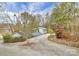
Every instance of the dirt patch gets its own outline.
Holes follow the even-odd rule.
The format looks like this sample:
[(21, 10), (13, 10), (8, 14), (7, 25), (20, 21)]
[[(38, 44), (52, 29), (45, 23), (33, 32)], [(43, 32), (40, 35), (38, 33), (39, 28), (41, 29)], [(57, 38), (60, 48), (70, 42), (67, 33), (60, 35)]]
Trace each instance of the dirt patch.
[(13, 43), (20, 46), (29, 46), (35, 43), (35, 42), (32, 41), (34, 40), (29, 40), (31, 39), (21, 42), (20, 42)]
[(64, 39), (59, 39), (55, 37), (57, 36), (53, 35), (50, 35), (48, 38), (49, 41), (58, 42), (56, 43), (64, 44), (70, 46), (79, 48), (79, 41), (68, 41)]

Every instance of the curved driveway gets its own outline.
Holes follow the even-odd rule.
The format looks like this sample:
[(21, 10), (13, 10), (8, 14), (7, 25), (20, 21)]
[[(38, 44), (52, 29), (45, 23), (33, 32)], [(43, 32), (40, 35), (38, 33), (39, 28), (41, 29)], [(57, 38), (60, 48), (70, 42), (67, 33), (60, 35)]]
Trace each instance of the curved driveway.
[(49, 35), (50, 34), (45, 34), (43, 35), (29, 39), (32, 40), (36, 43), (30, 46), (19, 46), (15, 44), (11, 43), (12, 44), (6, 44), (0, 43), (0, 55), (13, 56), (75, 56), (79, 55), (79, 48), (69, 47), (65, 45), (54, 43), (56, 42), (51, 42), (47, 40), (47, 38)]

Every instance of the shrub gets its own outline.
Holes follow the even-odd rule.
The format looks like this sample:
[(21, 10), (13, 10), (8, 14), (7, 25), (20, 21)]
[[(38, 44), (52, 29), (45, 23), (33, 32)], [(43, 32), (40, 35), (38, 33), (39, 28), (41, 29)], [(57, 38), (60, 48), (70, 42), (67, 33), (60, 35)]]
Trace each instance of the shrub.
[(13, 42), (13, 37), (9, 34), (3, 36), (4, 43)]
[(13, 37), (12, 34), (7, 34), (3, 36), (4, 43), (12, 43), (17, 42), (21, 42), (27, 40), (25, 38), (21, 36), (22, 37)]
[(22, 37), (15, 37), (14, 40), (16, 42), (21, 42), (27, 40), (25, 38), (21, 36)]
[(50, 28), (48, 28), (48, 33), (54, 33), (54, 31)]

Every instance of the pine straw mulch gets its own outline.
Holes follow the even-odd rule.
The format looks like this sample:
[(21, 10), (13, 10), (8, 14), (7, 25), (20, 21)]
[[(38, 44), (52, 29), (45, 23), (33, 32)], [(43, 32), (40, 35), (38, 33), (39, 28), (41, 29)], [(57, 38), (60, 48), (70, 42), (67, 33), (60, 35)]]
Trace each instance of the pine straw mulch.
[(76, 42), (72, 41), (68, 41), (65, 39), (57, 39), (55, 35), (50, 35), (49, 37), (48, 35), (48, 40), (51, 41), (58, 43), (63, 44), (70, 46), (79, 48), (79, 41), (74, 41)]

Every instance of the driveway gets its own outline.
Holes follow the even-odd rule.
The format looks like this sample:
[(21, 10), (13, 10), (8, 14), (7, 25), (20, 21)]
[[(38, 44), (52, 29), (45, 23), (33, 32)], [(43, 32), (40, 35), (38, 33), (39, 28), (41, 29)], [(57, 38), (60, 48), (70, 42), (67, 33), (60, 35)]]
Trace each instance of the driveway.
[(19, 46), (15, 44), (11, 43), (12, 44), (6, 44), (0, 43), (0, 55), (5, 56), (3, 55), (8, 56), (78, 56), (79, 54), (79, 48), (70, 47), (65, 45), (60, 44), (53, 42), (48, 41), (47, 38), (49, 35), (50, 34), (43, 34), (45, 35), (40, 35), (40, 36), (29, 39), (35, 42), (35, 44), (33, 44), (30, 46)]

